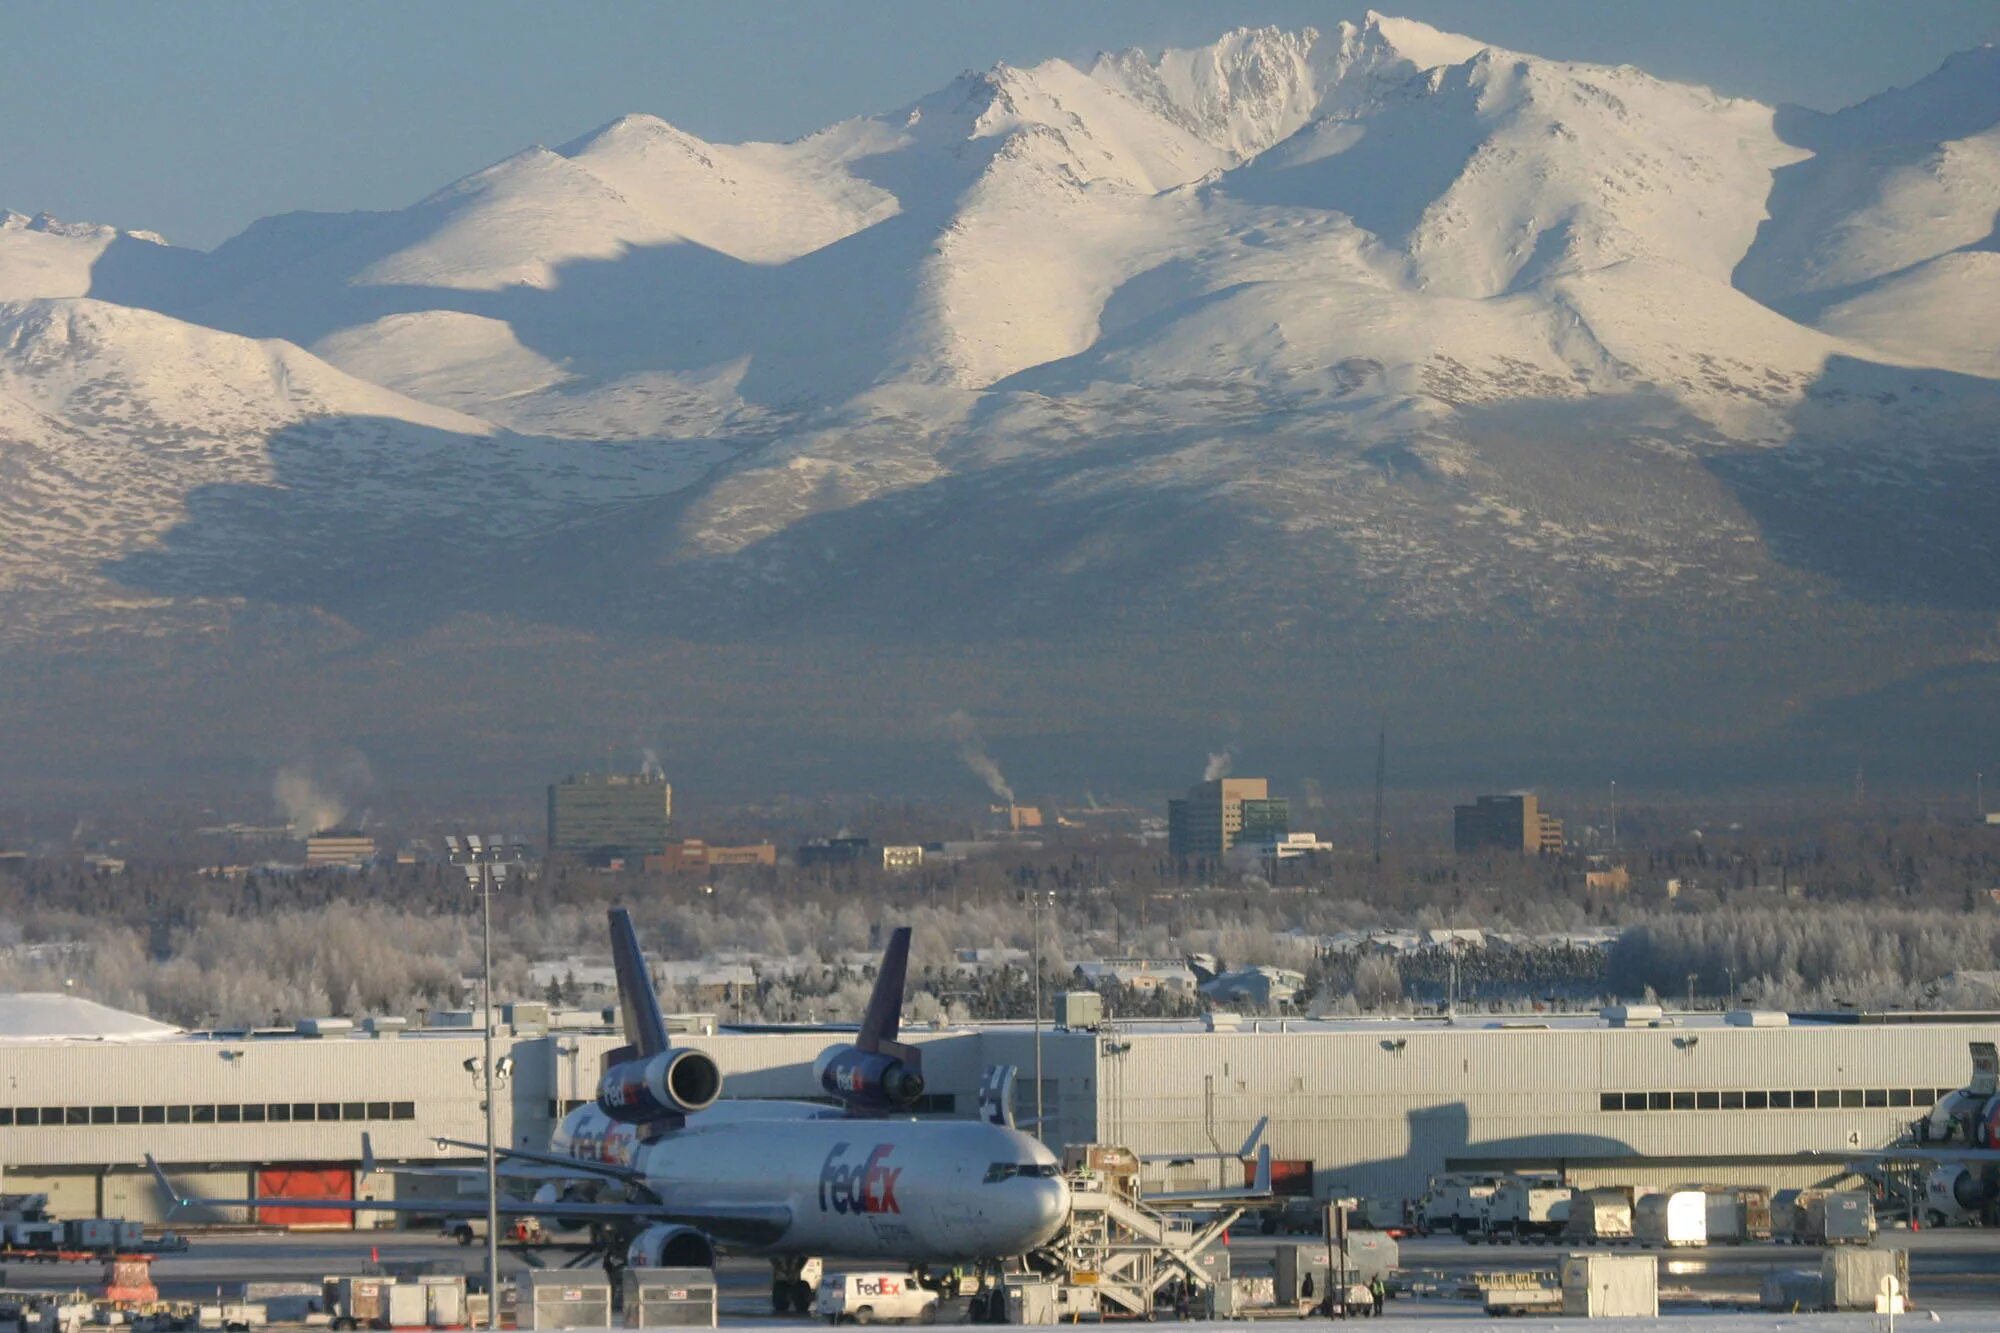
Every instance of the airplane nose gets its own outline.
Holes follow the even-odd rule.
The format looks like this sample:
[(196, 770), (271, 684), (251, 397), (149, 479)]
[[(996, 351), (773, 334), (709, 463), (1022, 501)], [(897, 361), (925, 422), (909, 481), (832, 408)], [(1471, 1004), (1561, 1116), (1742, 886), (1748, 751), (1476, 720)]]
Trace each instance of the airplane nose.
[(1038, 1245), (1053, 1237), (1067, 1221), (1070, 1209), (1068, 1184), (1060, 1178), (1042, 1178), (1031, 1181), (1025, 1199), (1026, 1227), (1035, 1237), (1033, 1244)]

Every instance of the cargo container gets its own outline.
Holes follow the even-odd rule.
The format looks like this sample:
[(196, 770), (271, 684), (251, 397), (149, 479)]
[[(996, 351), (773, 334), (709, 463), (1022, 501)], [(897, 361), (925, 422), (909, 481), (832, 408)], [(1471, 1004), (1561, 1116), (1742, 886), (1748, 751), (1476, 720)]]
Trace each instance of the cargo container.
[(71, 1250), (107, 1253), (116, 1249), (118, 1241), (118, 1222), (107, 1219), (76, 1219), (62, 1222), (64, 1245)]
[(1877, 1225), (1871, 1198), (1864, 1190), (1830, 1191), (1808, 1205), (1806, 1214), (1809, 1242), (1824, 1245), (1870, 1245), (1876, 1233)]
[(1586, 1244), (1623, 1243), (1633, 1238), (1633, 1206), (1631, 1191), (1625, 1187), (1604, 1187), (1574, 1193), (1571, 1200), (1568, 1221), (1563, 1235), (1565, 1239)]
[(700, 1268), (627, 1268), (622, 1277), (622, 1312), (626, 1328), (713, 1327), (718, 1323), (718, 1290), (714, 1271)]
[(1906, 1300), (1909, 1289), (1909, 1253), (1905, 1250), (1847, 1248), (1829, 1251), (1823, 1258), (1821, 1273), (1823, 1308), (1841, 1311), (1875, 1311), (1885, 1278), (1896, 1278), (1898, 1296)]
[(609, 1328), (611, 1321), (611, 1290), (608, 1278), (577, 1272), (533, 1272), (522, 1275), (517, 1292), (517, 1327), (522, 1329)]
[(1636, 1242), (1647, 1246), (1669, 1248), (1704, 1246), (1708, 1242), (1707, 1223), (1710, 1196), (1697, 1190), (1676, 1190), (1644, 1196), (1637, 1202), (1632, 1214), (1632, 1234)]
[(1568, 1255), (1561, 1269), (1562, 1307), (1564, 1315), (1597, 1318), (1658, 1318), (1658, 1262), (1650, 1255)]
[(394, 1278), (369, 1275), (365, 1276), (329, 1276), (323, 1280), (322, 1307), (331, 1319), (331, 1326), (337, 1330), (378, 1327), (386, 1323), (389, 1314), (387, 1292), (397, 1284)]
[(437, 1274), (423, 1276), (417, 1280), (426, 1295), (427, 1323), (431, 1328), (458, 1328), (466, 1325), (466, 1278), (462, 1275)]
[(427, 1327), (429, 1323), (429, 1297), (425, 1286), (420, 1282), (398, 1283), (388, 1288), (386, 1295), (387, 1327), (395, 1329), (411, 1329)]
[[(1274, 1300), (1279, 1305), (1314, 1304), (1323, 1299), (1328, 1288), (1329, 1256), (1325, 1241), (1281, 1244), (1276, 1250)], [(1347, 1261), (1347, 1277), (1351, 1282), (1365, 1285), (1377, 1277), (1387, 1279), (1400, 1265), (1400, 1248), (1396, 1239), (1378, 1231), (1350, 1233)], [(1310, 1275), (1313, 1289), (1309, 1297), (1305, 1290), (1305, 1280)], [(1338, 1262), (1338, 1250), (1332, 1258)]]

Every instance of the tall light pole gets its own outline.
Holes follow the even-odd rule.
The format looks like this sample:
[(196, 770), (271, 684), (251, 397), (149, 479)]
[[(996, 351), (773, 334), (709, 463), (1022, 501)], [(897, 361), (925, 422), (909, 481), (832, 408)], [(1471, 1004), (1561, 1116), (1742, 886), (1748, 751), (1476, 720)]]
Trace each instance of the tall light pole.
[(1032, 953), (1034, 1020), (1033, 1052), (1035, 1091), (1035, 1132), (1037, 1139), (1045, 1142), (1042, 1043), (1042, 1015), (1041, 916), (1044, 906), (1053, 901), (1053, 891), (1036, 889), (1031, 893), (1033, 932)]
[(499, 1239), (496, 1116), (496, 1066), (493, 1051), (491, 900), (511, 865), (516, 863), (499, 838), (467, 835), (462, 839), (446, 836), (453, 860), (461, 865), (472, 888), (480, 895), (482, 915), (482, 962), (481, 985), (482, 1055), (480, 1079), (485, 1125), (486, 1227), (488, 1312), (487, 1328), (500, 1329)]

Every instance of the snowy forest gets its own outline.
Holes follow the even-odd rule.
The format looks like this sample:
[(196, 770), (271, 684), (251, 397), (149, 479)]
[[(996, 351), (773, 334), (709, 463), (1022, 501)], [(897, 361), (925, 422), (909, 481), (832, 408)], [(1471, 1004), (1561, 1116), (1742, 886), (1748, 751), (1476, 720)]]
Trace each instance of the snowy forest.
[[(2000, 840), (1984, 829), (1918, 823), (1839, 829), (1772, 842), (1669, 844), (1628, 856), (1634, 885), (1619, 894), (1588, 889), (1580, 859), (1394, 854), (1377, 867), (1358, 857), (1245, 871), (1179, 863), (1115, 844), (938, 866), (900, 877), (865, 868), (728, 870), (678, 876), (609, 873), (556, 865), (511, 883), (495, 900), (496, 997), (603, 1004), (602, 988), (581, 982), (605, 961), (604, 908), (629, 905), (656, 964), (707, 964), (732, 981), (720, 992), (684, 967), (664, 973), (667, 1003), (743, 1021), (842, 1021), (859, 1013), (884, 928), (914, 926), (910, 1013), (913, 1020), (1028, 1016), (1038, 920), (1044, 995), (1073, 986), (1078, 960), (1211, 954), (1229, 968), (1268, 963), (1304, 973), (1297, 1013), (1416, 1012), (1442, 1003), (1448, 984), (1461, 1005), (1584, 1008), (1617, 997), (1813, 1008), (1989, 1006), (2000, 947)], [(477, 903), (459, 870), (443, 864), (217, 876), (194, 867), (134, 862), (117, 874), (53, 859), (0, 867), (0, 990), (67, 991), (185, 1026), (281, 1025), (301, 1016), (408, 1015), (474, 1002), (479, 946)], [(1372, 949), (1365, 932), (1459, 929), (1489, 933), (1477, 947)], [(1194, 1012), (1202, 999), (1112, 986), (1108, 1011), (1126, 1017)]]

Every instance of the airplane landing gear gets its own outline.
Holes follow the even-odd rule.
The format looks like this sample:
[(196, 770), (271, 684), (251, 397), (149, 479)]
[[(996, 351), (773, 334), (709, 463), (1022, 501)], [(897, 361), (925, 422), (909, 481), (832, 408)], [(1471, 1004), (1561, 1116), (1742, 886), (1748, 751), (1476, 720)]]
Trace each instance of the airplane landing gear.
[(809, 1256), (782, 1256), (771, 1259), (773, 1273), (771, 1295), (773, 1312), (780, 1315), (789, 1313), (810, 1314), (823, 1266), (820, 1258)]

